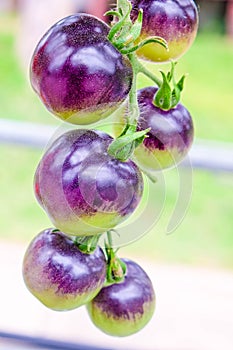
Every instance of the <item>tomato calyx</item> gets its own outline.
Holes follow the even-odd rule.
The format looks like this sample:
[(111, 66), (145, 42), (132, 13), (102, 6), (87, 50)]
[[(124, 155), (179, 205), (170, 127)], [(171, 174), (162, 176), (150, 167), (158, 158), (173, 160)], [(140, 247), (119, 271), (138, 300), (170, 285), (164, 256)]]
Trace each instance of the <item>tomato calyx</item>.
[(181, 97), (181, 93), (184, 87), (184, 82), (186, 75), (184, 75), (180, 78), (178, 82), (176, 82), (175, 77), (175, 67), (177, 63), (172, 61), (171, 64), (171, 70), (166, 74), (162, 71), (160, 71), (162, 76), (162, 83), (159, 87), (159, 88), (154, 97), (153, 104), (163, 110), (170, 110), (170, 109), (175, 107), (179, 102)]
[(117, 19), (110, 29), (108, 36), (109, 41), (123, 54), (127, 55), (131, 53), (136, 51), (146, 45), (152, 43), (156, 43), (162, 45), (168, 51), (168, 46), (166, 41), (162, 37), (156, 36), (150, 37), (143, 40), (138, 43), (138, 40), (141, 34), (143, 19), (143, 11), (141, 8), (138, 12), (138, 17), (133, 23), (130, 16), (132, 8), (132, 4), (127, 0), (119, 0), (117, 6), (117, 10), (114, 10), (106, 12), (105, 15), (109, 16), (114, 16), (115, 19)]
[(108, 239), (105, 243), (105, 251), (107, 259), (107, 268), (106, 281), (105, 286), (111, 285), (112, 284), (119, 283), (123, 282), (127, 272), (127, 268), (125, 263), (117, 256), (117, 251), (118, 250), (114, 251), (113, 246), (111, 234), (111, 231), (108, 231), (107, 234)]
[[(104, 243), (104, 249), (106, 260), (106, 267), (107, 265), (105, 287), (112, 284), (119, 283), (123, 282), (126, 274), (126, 265), (117, 255), (117, 250), (114, 250), (113, 245), (112, 236), (112, 232), (117, 232), (113, 229), (106, 232), (107, 238)], [(79, 237), (75, 237), (73, 241), (80, 251), (85, 254), (93, 254), (98, 246), (99, 240), (102, 234), (98, 235)]]
[(136, 131), (136, 125), (131, 125), (127, 124), (123, 131), (118, 138), (113, 141), (108, 148), (108, 153), (113, 157), (121, 161), (126, 161), (130, 158), (134, 151), (136, 147), (138, 147), (144, 140), (147, 136), (147, 134), (150, 130), (150, 128), (140, 131)]
[(74, 242), (80, 251), (86, 254), (91, 254), (95, 251), (99, 241), (101, 235), (95, 235), (91, 236), (87, 236), (79, 237), (78, 236), (74, 238)]

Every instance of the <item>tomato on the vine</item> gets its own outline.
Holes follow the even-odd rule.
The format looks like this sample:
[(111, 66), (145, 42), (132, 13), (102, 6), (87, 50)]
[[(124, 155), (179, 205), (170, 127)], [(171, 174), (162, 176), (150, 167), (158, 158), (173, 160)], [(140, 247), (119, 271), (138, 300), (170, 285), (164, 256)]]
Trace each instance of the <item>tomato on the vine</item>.
[(168, 51), (162, 46), (155, 43), (151, 43), (144, 46), (137, 51), (138, 56), (144, 59), (155, 62), (163, 62), (178, 58), (186, 52), (192, 44), (196, 36), (198, 27), (198, 11), (195, 2), (192, 0), (183, 0), (179, 1), (175, 0), (130, 0), (132, 4), (132, 10), (131, 14), (132, 20), (136, 20), (139, 10), (143, 9), (143, 21), (141, 34), (139, 40), (142, 40), (154, 36), (159, 36), (166, 40), (168, 45)]
[(138, 91), (137, 96), (139, 105), (140, 115), (138, 121), (138, 130), (150, 128), (150, 131), (141, 145), (135, 150), (134, 155), (139, 165), (149, 170), (158, 170), (175, 166), (186, 156), (192, 144), (194, 131), (192, 118), (188, 110), (180, 103), (169, 110), (163, 110), (155, 106), (153, 102), (153, 99), (158, 89), (154, 87), (147, 87)]
[(107, 134), (101, 131), (93, 130), (78, 129), (67, 132), (54, 141), (54, 142), (43, 156), (36, 171), (34, 185), (35, 193), (39, 203), (46, 212), (53, 223), (57, 228), (68, 234), (80, 236), (85, 236), (99, 234), (108, 230), (122, 222), (132, 214), (136, 208), (141, 198), (143, 189), (143, 180), (141, 172), (134, 162), (130, 160), (122, 162), (112, 157), (108, 154), (108, 148), (113, 139)]
[(50, 28), (37, 45), (32, 57), (30, 75), (32, 86), (45, 105), (53, 114), (69, 123), (78, 124), (90, 124), (107, 117), (116, 110), (127, 97), (131, 87), (132, 81), (132, 68), (128, 58), (122, 55), (111, 43), (107, 38), (110, 27), (100, 20), (87, 14), (76, 14), (63, 19)]
[[(139, 109), (139, 117), (137, 123), (137, 129), (138, 131), (151, 128), (143, 142), (135, 150), (133, 155), (137, 164), (147, 171), (159, 170), (176, 166), (180, 162), (183, 160), (192, 146), (194, 130), (192, 118), (188, 110), (180, 103), (167, 111), (157, 107), (154, 103), (154, 97), (159, 88), (153, 87), (147, 87), (137, 91), (137, 97)], [(124, 126), (124, 121), (122, 118), (122, 113), (116, 114), (116, 122), (114, 125), (114, 131), (117, 136), (121, 132)]]
[[(46, 306), (54, 310), (71, 310), (86, 304), (90, 318), (97, 327), (109, 335), (123, 337), (139, 332), (152, 318), (155, 308), (156, 299), (152, 282), (144, 270), (134, 261), (118, 258), (114, 240), (112, 236), (115, 227), (130, 217), (137, 207), (143, 195), (143, 181), (142, 170), (153, 181), (155, 171), (174, 166), (187, 155), (193, 140), (193, 123), (189, 111), (179, 102), (184, 83), (185, 74), (176, 82), (174, 71), (176, 64), (173, 60), (182, 56), (194, 41), (198, 27), (198, 12), (194, 0), (117, 0), (117, 8), (108, 12), (114, 19), (111, 29), (107, 24), (93, 16), (82, 13), (69, 16), (54, 24), (41, 39), (33, 53), (30, 69), (30, 79), (33, 88), (49, 111), (65, 122), (79, 125), (95, 123), (116, 112), (117, 123), (114, 124), (116, 140), (103, 131), (90, 129), (73, 129), (61, 135), (49, 145), (38, 164), (34, 178), (34, 192), (37, 200), (55, 227), (41, 231), (30, 243), (23, 260), (23, 277), (28, 290)], [(139, 58), (155, 62), (171, 61), (171, 72), (161, 71), (162, 81), (143, 65)], [(157, 85), (137, 90), (137, 77), (140, 72), (149, 78)], [(98, 246), (99, 239), (105, 233), (104, 248)]]
[(135, 333), (142, 329), (151, 319), (154, 313), (155, 307), (155, 294), (151, 280), (143, 269), (136, 263), (128, 259), (122, 259), (126, 265), (127, 269), (126, 275), (124, 281), (119, 283), (104, 287), (101, 290), (97, 295), (87, 306), (90, 318), (97, 327), (109, 335), (122, 337), (130, 335)]
[(52, 229), (46, 229), (39, 233), (31, 242), (25, 254), (23, 264), (23, 277), (27, 287), (33, 295), (49, 308), (56, 310), (69, 310), (74, 309), (89, 302), (100, 290), (104, 285), (106, 274), (106, 261), (105, 256), (101, 248), (97, 247), (93, 254), (88, 254), (82, 253), (72, 239), (68, 237), (63, 233), (58, 230)]

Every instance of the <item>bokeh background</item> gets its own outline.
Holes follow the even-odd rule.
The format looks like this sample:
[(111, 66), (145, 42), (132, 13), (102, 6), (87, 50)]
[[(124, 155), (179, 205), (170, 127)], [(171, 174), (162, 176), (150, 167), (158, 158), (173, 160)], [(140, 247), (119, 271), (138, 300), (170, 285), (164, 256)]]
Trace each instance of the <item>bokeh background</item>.
[[(152, 188), (155, 207), (163, 204), (162, 214), (154, 227), (140, 239), (120, 250), (120, 255), (131, 257), (146, 264), (151, 269), (154, 280), (159, 289), (159, 284), (152, 270), (154, 266), (159, 279), (166, 278), (166, 286), (174, 298), (174, 293), (182, 290), (183, 275), (195, 281), (195, 273), (200, 272), (200, 282), (203, 276), (208, 288), (208, 276), (216, 276), (216, 288), (221, 283), (222, 290), (208, 291), (209, 296), (213, 293), (218, 293), (220, 303), (224, 297), (224, 275), (228, 282), (233, 279), (233, 176), (231, 167), (233, 155), (230, 151), (233, 149), (233, 5), (233, 1), (212, 1), (198, 0), (200, 14), (200, 28), (195, 42), (191, 48), (179, 61), (177, 68), (177, 75), (188, 73), (182, 98), (182, 102), (189, 110), (193, 117), (195, 128), (195, 144), (201, 143), (215, 161), (216, 167), (208, 170), (208, 165), (199, 167), (193, 164), (192, 179), (191, 200), (181, 223), (172, 234), (166, 234), (166, 229), (181, 189), (176, 169), (164, 172), (166, 197), (156, 183)], [(100, 17), (109, 7), (114, 5), (113, 1), (91, 0), (39, 0), (0, 0), (0, 125), (8, 125), (14, 133), (30, 124), (60, 127), (60, 122), (47, 111), (31, 89), (29, 78), (29, 63), (35, 45), (49, 26), (66, 15), (77, 12), (88, 12)], [(11, 139), (0, 138), (0, 260), (4, 258), (4, 272), (7, 280), (0, 281), (7, 295), (8, 283), (20, 280), (22, 275), (12, 276), (7, 273), (8, 261), (14, 254), (19, 258), (11, 260), (11, 271), (15, 271), (13, 265), (16, 264), (19, 272), (24, 250), (32, 238), (43, 229), (52, 225), (35, 200), (32, 189), (34, 171), (43, 153), (43, 148), (14, 143)], [(191, 349), (207, 349), (206, 344), (213, 349), (214, 344), (211, 331), (202, 333), (200, 342), (193, 345), (190, 339), (186, 338), (186, 344), (180, 329), (171, 334), (170, 341), (166, 337), (166, 318), (171, 324), (182, 323), (178, 312), (177, 317), (164, 314), (163, 327), (156, 343), (151, 345), (151, 349), (181, 349), (189, 343)], [(31, 327), (24, 328), (15, 322), (12, 330), (4, 319), (8, 317), (1, 314), (0, 330), (24, 332)], [(199, 300), (195, 300), (194, 304), (188, 303), (189, 311), (186, 316), (191, 318), (197, 305), (201, 304), (203, 284), (199, 291)], [(228, 294), (228, 306), (221, 317), (232, 318), (233, 302), (233, 295)], [(168, 69), (169, 65), (146, 65), (157, 74), (160, 68)], [(137, 86), (141, 88), (152, 83), (141, 75)], [(225, 149), (229, 158), (229, 169), (223, 168), (220, 163), (226, 154)], [(41, 336), (49, 336), (46, 332), (46, 328), (37, 328)], [(231, 349), (229, 343), (233, 344), (233, 338), (228, 332), (229, 341), (224, 349)], [(193, 337), (199, 330), (186, 325)], [(191, 170), (181, 166), (179, 170), (185, 176)], [(168, 302), (171, 313), (178, 310), (172, 303)], [(106, 339), (98, 338), (96, 344), (108, 343)], [(126, 343), (114, 343), (116, 348), (123, 346), (128, 349)], [(12, 309), (9, 316), (14, 320), (18, 319)], [(64, 338), (70, 340), (71, 332), (63, 334)], [(148, 216), (153, 215), (153, 204), (148, 212)], [(211, 309), (209, 318), (217, 317)], [(25, 291), (25, 297), (31, 300), (31, 296)], [(36, 307), (38, 314), (43, 306)], [(17, 304), (23, 304), (24, 300), (18, 300)], [(13, 294), (17, 301), (17, 291)], [(169, 284), (169, 272), (172, 277)], [(51, 316), (50, 325), (55, 316)], [(60, 336), (54, 332), (53, 337)], [(156, 340), (156, 330), (153, 336)], [(213, 327), (213, 334), (217, 335)], [(128, 228), (133, 230), (133, 225)]]

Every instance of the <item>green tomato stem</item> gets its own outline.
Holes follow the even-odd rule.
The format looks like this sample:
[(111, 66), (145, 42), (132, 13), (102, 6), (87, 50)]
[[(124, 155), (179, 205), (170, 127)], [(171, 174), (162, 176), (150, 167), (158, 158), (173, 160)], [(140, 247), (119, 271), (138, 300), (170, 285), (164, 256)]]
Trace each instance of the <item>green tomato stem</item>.
[(128, 57), (131, 63), (133, 70), (133, 75), (132, 86), (129, 95), (129, 109), (128, 124), (137, 126), (136, 125), (139, 117), (139, 110), (137, 98), (137, 81), (138, 69), (138, 65), (136, 57), (136, 55), (131, 53), (132, 54), (128, 54)]
[(138, 60), (137, 59), (138, 71), (138, 72), (143, 74), (153, 81), (158, 87), (160, 87), (162, 83), (162, 81), (157, 77), (149, 70)]
[(110, 248), (111, 247), (113, 246), (112, 237), (111, 231), (107, 231), (108, 244)]
[(139, 61), (135, 53), (131, 53), (127, 55), (131, 63), (133, 70), (133, 77), (132, 86), (129, 95), (129, 111), (130, 115), (128, 118), (128, 123), (131, 125), (136, 125), (139, 117), (139, 110), (137, 98), (137, 76), (140, 72), (141, 73), (150, 78), (156, 85), (160, 87), (162, 85), (162, 81), (158, 78)]

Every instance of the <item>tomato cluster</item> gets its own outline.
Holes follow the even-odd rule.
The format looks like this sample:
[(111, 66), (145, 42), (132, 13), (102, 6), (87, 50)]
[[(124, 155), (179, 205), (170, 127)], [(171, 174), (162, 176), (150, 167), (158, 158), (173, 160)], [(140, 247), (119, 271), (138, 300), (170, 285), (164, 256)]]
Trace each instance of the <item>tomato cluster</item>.
[[(126, 336), (141, 330), (150, 320), (155, 310), (155, 294), (151, 280), (140, 266), (131, 260), (118, 258), (111, 237), (114, 228), (132, 215), (140, 202), (143, 192), (143, 172), (147, 173), (174, 166), (185, 157), (193, 141), (193, 123), (189, 112), (179, 101), (183, 85), (183, 77), (176, 84), (174, 76), (174, 62), (171, 70), (159, 79), (145, 69), (138, 58), (142, 57), (156, 62), (171, 60), (183, 54), (191, 44), (196, 34), (198, 22), (196, 6), (192, 0), (147, 0), (118, 0), (116, 10), (107, 13), (113, 16), (113, 24), (109, 26), (95, 17), (85, 14), (78, 14), (66, 17), (50, 28), (37, 45), (32, 58), (30, 70), (31, 85), (49, 111), (67, 123), (78, 125), (93, 124), (117, 112), (117, 128), (112, 127), (115, 138), (97, 128), (76, 128), (62, 134), (47, 149), (39, 163), (34, 176), (34, 190), (37, 201), (45, 211), (55, 227), (43, 230), (33, 239), (26, 252), (23, 263), (23, 275), (26, 286), (44, 305), (55, 310), (71, 310), (85, 304), (94, 324), (107, 334), (118, 336)], [(151, 77), (154, 85), (136, 91), (136, 79), (139, 72)], [(107, 237), (103, 246), (99, 246), (99, 237), (106, 233)]]

